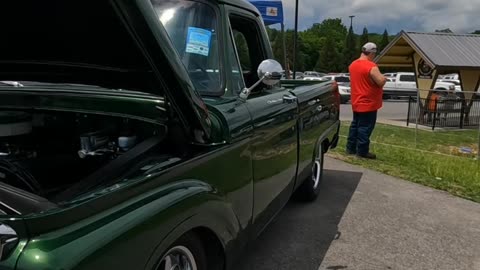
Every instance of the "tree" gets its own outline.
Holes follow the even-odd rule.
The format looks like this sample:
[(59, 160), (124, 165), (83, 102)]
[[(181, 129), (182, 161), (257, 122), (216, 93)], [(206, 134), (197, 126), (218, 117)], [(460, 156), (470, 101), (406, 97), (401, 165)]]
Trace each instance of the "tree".
[(474, 34), (480, 35), (480, 30), (475, 30), (475, 31), (471, 33)]
[(343, 51), (343, 55), (345, 63), (344, 69), (346, 72), (346, 70), (350, 64), (354, 61), (357, 56), (358, 52), (357, 53), (356, 38), (351, 25), (345, 41), (345, 46)]
[[(345, 41), (347, 34), (347, 29), (339, 18), (334, 19), (330, 18), (318, 23), (316, 23), (310, 28), (300, 33), (300, 36), (303, 42), (304, 47), (303, 56), (305, 60), (305, 69), (308, 70), (314, 69), (318, 71), (330, 71), (323, 69), (322, 65), (318, 66), (320, 55), (320, 51), (326, 46), (325, 42), (327, 37), (333, 41), (333, 46), (337, 49), (337, 53), (342, 52), (345, 45)], [(341, 61), (341, 65), (344, 66), (343, 54), (338, 54), (338, 61)]]
[(363, 32), (360, 38), (360, 47), (361, 47), (365, 44), (369, 42), (368, 30), (366, 26), (363, 28)]
[(330, 36), (324, 37), (324, 45), (321, 49), (319, 53), (319, 57), (316, 66), (315, 64), (315, 69), (322, 71), (329, 72), (339, 72), (343, 70), (345, 66), (341, 56), (338, 51), (334, 38)]
[(379, 44), (379, 51), (381, 51), (388, 46), (389, 42), (389, 37), (387, 29), (386, 28), (383, 34), (382, 38)]

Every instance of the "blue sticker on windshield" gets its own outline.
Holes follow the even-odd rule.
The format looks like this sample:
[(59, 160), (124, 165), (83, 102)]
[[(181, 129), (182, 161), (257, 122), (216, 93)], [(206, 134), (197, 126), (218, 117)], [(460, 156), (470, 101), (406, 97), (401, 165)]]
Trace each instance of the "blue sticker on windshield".
[(212, 33), (211, 31), (205, 29), (193, 27), (189, 27), (188, 30), (187, 37), (186, 52), (196, 54), (207, 56), (209, 55), (210, 44)]

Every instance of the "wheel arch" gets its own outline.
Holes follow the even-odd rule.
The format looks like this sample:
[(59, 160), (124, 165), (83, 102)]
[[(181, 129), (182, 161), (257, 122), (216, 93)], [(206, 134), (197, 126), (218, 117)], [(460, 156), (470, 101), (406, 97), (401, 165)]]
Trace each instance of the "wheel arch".
[[(207, 252), (207, 261), (209, 270), (221, 270), (225, 269), (225, 265), (230, 264), (234, 259), (232, 256), (240, 251), (242, 240), (236, 239), (242, 232), (237, 218), (232, 209), (226, 201), (213, 194), (208, 194), (208, 201), (202, 198), (202, 203), (195, 208), (194, 213), (178, 223), (171, 226), (171, 230), (160, 242), (156, 248), (152, 253), (148, 262), (144, 268), (150, 270), (155, 268), (155, 267), (166, 251), (182, 236), (189, 233), (193, 233), (199, 237)], [(214, 260), (218, 260), (215, 264)]]

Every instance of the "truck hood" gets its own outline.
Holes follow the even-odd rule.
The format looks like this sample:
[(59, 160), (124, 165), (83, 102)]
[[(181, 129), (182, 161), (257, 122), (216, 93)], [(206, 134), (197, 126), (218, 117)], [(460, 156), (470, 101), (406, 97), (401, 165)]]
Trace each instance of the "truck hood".
[(159, 21), (149, 1), (135, 0), (61, 1), (57, 0), (45, 1), (5, 1), (0, 6), (4, 13), (0, 18), (1, 25), (8, 26), (3, 28), (2, 37), (0, 44), (0, 81), (27, 81), (91, 85), (114, 89), (124, 89), (144, 92), (165, 98), (168, 105), (178, 112), (180, 120), (191, 135), (196, 134), (208, 139), (210, 132), (208, 113), (205, 105), (193, 86), (186, 71), (169, 39), (165, 30)]

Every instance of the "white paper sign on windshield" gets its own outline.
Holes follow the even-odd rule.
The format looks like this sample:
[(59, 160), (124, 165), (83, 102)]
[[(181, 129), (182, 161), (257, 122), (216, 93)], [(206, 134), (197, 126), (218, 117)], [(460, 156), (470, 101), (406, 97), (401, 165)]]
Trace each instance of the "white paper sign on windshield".
[(186, 52), (206, 56), (210, 55), (209, 54), (211, 39), (212, 34), (211, 31), (205, 29), (194, 27), (189, 27), (188, 30), (187, 37)]

